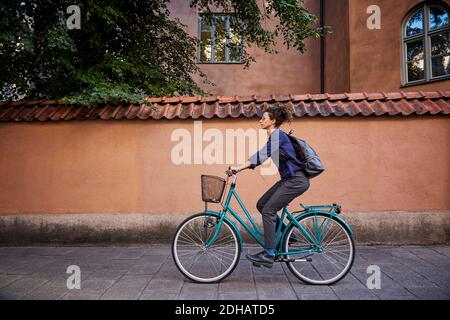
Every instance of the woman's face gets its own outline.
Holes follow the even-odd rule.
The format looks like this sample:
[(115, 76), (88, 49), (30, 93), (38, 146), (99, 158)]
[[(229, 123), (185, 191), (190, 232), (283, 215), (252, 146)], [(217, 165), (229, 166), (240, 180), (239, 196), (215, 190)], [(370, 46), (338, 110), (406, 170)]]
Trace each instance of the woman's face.
[(272, 126), (275, 126), (275, 119), (271, 120), (268, 112), (264, 112), (264, 113), (260, 121), (260, 125), (262, 129), (268, 129)]

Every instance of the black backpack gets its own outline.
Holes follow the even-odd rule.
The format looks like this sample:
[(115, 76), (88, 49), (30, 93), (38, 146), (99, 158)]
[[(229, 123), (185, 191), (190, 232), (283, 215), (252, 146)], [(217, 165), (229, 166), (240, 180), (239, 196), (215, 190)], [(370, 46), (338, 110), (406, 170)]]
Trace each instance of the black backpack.
[(315, 177), (322, 173), (325, 169), (319, 157), (312, 147), (305, 141), (297, 138), (292, 135), (293, 131), (291, 130), (288, 135), (289, 139), (293, 146), (297, 156), (297, 158), (301, 163), (303, 167), (303, 170), (308, 178), (310, 179)]

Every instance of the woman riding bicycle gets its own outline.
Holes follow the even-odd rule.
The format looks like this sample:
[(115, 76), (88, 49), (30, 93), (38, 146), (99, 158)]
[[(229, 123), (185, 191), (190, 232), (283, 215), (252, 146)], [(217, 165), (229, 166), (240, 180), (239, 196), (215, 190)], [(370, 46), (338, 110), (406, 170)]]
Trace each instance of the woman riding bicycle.
[(264, 113), (260, 122), (261, 128), (266, 130), (268, 134), (268, 140), (266, 144), (244, 164), (239, 166), (231, 166), (231, 170), (238, 172), (248, 168), (253, 169), (264, 162), (271, 157), (278, 168), (281, 179), (276, 183), (261, 197), (257, 203), (257, 208), (262, 215), (264, 231), (264, 250), (252, 255), (246, 255), (247, 259), (259, 266), (260, 265), (271, 268), (273, 264), (275, 255), (275, 241), (276, 225), (279, 219), (277, 213), (281, 209), (288, 204), (294, 199), (305, 192), (310, 186), (309, 180), (301, 168), (301, 164), (297, 159), (295, 150), (286, 133), (279, 128), (283, 123), (292, 121), (292, 112), (285, 106), (281, 107), (270, 107)]

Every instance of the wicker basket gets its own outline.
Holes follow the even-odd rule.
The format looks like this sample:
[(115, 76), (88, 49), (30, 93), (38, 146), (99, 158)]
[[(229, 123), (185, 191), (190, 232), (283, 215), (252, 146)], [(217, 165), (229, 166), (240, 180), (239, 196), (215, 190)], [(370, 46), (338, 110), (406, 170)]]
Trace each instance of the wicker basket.
[(223, 178), (207, 175), (202, 175), (201, 180), (202, 200), (205, 202), (216, 203), (220, 203), (222, 198), (223, 193), (225, 188), (226, 182)]

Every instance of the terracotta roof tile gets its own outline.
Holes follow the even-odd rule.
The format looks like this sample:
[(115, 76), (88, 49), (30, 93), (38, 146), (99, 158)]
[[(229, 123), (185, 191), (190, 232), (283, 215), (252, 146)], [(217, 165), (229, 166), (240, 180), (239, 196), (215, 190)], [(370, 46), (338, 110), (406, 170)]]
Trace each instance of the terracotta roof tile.
[(149, 104), (143, 104), (140, 109), (137, 116), (138, 116), (139, 119), (144, 120), (149, 119), (151, 116), (153, 108), (154, 108), (153, 105)]
[(263, 112), (270, 106), (278, 107), (285, 105), (293, 109), (294, 117), (315, 116), (329, 117), (334, 116), (364, 116), (399, 115), (450, 114), (450, 91), (443, 91), (419, 92), (397, 92), (326, 94), (321, 94), (246, 96), (208, 96), (148, 98), (144, 99), (146, 103), (140, 105), (123, 103), (115, 104), (100, 104), (95, 107), (86, 107), (74, 105), (67, 105), (62, 102), (43, 100), (35, 101), (25, 100), (0, 102), (0, 121), (5, 122), (28, 121), (49, 121), (99, 119), (105, 120), (136, 119), (189, 119), (209, 118), (246, 117), (261, 117)]
[(110, 106), (107, 104), (100, 108), (100, 109), (98, 113), (100, 119), (105, 120), (109, 120), (111, 116), (112, 110), (111, 106)]
[(237, 100), (235, 96), (219, 96), (218, 99), (219, 101), (217, 102), (222, 103), (232, 103), (237, 101)]
[(328, 100), (332, 101), (341, 100), (346, 100), (347, 98), (346, 94), (330, 94)]
[(257, 102), (261, 103), (264, 102), (272, 101), (273, 97), (270, 95), (264, 95), (262, 96), (257, 96), (255, 97)]
[(349, 101), (350, 100), (362, 100), (366, 98), (364, 94), (362, 93), (346, 93), (346, 95)]
[(339, 117), (344, 115), (346, 114), (345, 107), (344, 103), (341, 101), (335, 101), (332, 105), (333, 110), (334, 108), (334, 114)]
[(49, 117), (51, 120), (56, 121), (61, 119), (64, 112), (66, 111), (67, 107), (66, 105), (59, 105), (61, 106), (56, 106), (54, 111)]
[(152, 98), (146, 98), (143, 100), (151, 103), (158, 103), (162, 102), (163, 98), (164, 97), (156, 97)]
[(365, 116), (368, 116), (374, 113), (374, 111), (371, 106), (371, 104), (366, 100), (360, 101), (357, 105), (360, 110), (361, 114)]
[(187, 105), (182, 105), (181, 109), (180, 109), (178, 117), (181, 119), (185, 119), (189, 117), (192, 111), (195, 106), (195, 104), (193, 103), (191, 103)]
[(181, 99), (181, 103), (192, 103), (196, 102), (201, 101), (201, 97), (199, 96), (194, 96), (192, 97), (182, 97)]
[(375, 100), (383, 100), (385, 99), (385, 95), (382, 93), (364, 93), (366, 96), (366, 100), (370, 101)]
[(218, 97), (216, 96), (205, 96), (207, 97), (203, 97), (201, 101), (203, 102), (210, 103), (218, 101)]
[(413, 106), (409, 103), (408, 103), (406, 99), (402, 99), (398, 102), (398, 106), (400, 107), (402, 115), (409, 115), (415, 112), (415, 110)]
[(327, 100), (323, 101), (318, 102), (319, 111), (321, 115), (326, 117), (332, 115), (333, 113), (333, 109), (331, 106), (330, 102)]
[(237, 96), (236, 99), (238, 102), (252, 102), (256, 100), (255, 96), (254, 95), (252, 96)]

